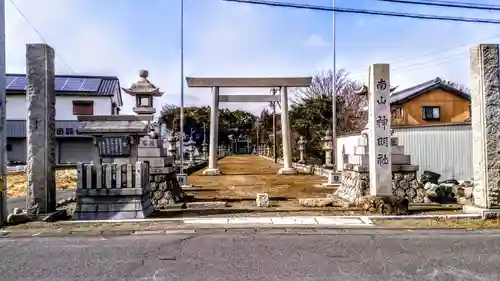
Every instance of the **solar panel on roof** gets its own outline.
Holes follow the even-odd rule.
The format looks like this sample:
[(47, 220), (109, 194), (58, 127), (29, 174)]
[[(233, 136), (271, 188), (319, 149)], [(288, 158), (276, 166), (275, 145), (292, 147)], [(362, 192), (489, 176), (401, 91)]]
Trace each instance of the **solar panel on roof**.
[(80, 86), (80, 91), (87, 91), (94, 92), (98, 91), (99, 87), (101, 83), (102, 79), (96, 78), (88, 78), (90, 79), (85, 79), (81, 87)]
[(25, 90), (27, 86), (27, 81), (26, 77), (25, 77), (20, 76), (16, 77), (8, 87), (7, 90)]
[(5, 83), (6, 90), (10, 84), (16, 79), (14, 78), (18, 78), (15, 76), (6, 76)]
[(55, 91), (62, 91), (62, 89), (68, 79), (67, 77), (56, 77), (55, 80)]
[(80, 91), (80, 89), (85, 79), (81, 78), (69, 78), (65, 84), (63, 86), (61, 90), (64, 91), (68, 91), (72, 92), (76, 91)]

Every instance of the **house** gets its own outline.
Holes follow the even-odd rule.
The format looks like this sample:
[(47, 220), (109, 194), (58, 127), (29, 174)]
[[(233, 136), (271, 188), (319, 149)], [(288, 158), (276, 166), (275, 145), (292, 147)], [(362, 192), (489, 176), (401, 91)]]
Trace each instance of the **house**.
[[(77, 115), (118, 115), (123, 104), (119, 79), (115, 77), (103, 76), (82, 76), (56, 75), (55, 79), (56, 111), (56, 160), (58, 164), (64, 164), (90, 161), (93, 143), (91, 138), (77, 134), (78, 122)], [(7, 160), (11, 163), (25, 163), (27, 155), (26, 134), (26, 128), (27, 104), (26, 95), (27, 79), (25, 74), (6, 74), (6, 98)]]
[(448, 123), (465, 122), (470, 120), (470, 95), (454, 87), (449, 83), (438, 78), (420, 84), (400, 91), (394, 91), (391, 95), (392, 124), (396, 126), (399, 125), (420, 125), (427, 124)]

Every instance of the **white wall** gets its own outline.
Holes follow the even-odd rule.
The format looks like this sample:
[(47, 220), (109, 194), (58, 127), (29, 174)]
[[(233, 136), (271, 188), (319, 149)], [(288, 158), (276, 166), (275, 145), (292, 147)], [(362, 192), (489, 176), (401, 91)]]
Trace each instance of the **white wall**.
[[(77, 116), (73, 115), (73, 100), (90, 100), (94, 101), (94, 115), (111, 115), (111, 105), (112, 101), (111, 97), (96, 97), (74, 96), (56, 96), (56, 120), (77, 120)], [(18, 96), (7, 96), (6, 117), (7, 120), (26, 120), (27, 108), (26, 97), (20, 95)]]
[[(472, 132), (470, 124), (453, 124), (455, 125), (429, 126), (421, 126), (402, 128), (394, 128), (394, 136), (398, 138), (399, 145), (404, 146), (405, 153), (411, 156), (412, 164), (419, 166), (418, 177), (425, 170), (436, 172), (442, 175), (440, 180), (456, 179), (459, 180), (467, 180), (473, 178), (472, 153)], [(336, 159), (340, 169), (343, 165), (342, 148), (344, 145), (346, 154), (353, 154), (359, 135), (355, 136), (346, 136), (337, 138), (337, 148)]]

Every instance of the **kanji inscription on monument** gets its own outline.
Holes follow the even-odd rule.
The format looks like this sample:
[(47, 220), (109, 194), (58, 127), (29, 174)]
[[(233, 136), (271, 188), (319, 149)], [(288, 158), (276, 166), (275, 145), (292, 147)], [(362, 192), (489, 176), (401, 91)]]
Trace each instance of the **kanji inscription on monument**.
[(124, 136), (120, 136), (118, 137), (105, 137), (99, 138), (97, 142), (99, 151), (99, 155), (102, 157), (130, 157), (131, 152), (130, 146), (128, 142), (128, 138)]
[(370, 112), (369, 125), (369, 139), (370, 153), (369, 157), (370, 181), (370, 195), (392, 195), (392, 172), (391, 149), (390, 143), (391, 131), (390, 91), (389, 64), (375, 64), (371, 66), (370, 77), (369, 107)]

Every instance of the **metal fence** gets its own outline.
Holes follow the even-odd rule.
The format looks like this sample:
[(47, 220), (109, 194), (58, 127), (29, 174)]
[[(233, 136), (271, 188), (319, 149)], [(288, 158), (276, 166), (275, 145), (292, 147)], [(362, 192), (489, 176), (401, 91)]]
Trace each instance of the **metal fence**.
[[(471, 125), (468, 123), (458, 123), (454, 124), (448, 124), (427, 126), (405, 127), (394, 127), (394, 136), (398, 137), (399, 145), (405, 146), (405, 154), (411, 155), (412, 164), (420, 166), (418, 177), (425, 170), (432, 171), (441, 174), (441, 180), (451, 179), (464, 180), (473, 178), (472, 155), (472, 136)], [(348, 154), (353, 154), (358, 139), (360, 135), (341, 136), (337, 138), (336, 162), (338, 167), (342, 167), (343, 163), (342, 153), (343, 149)]]

